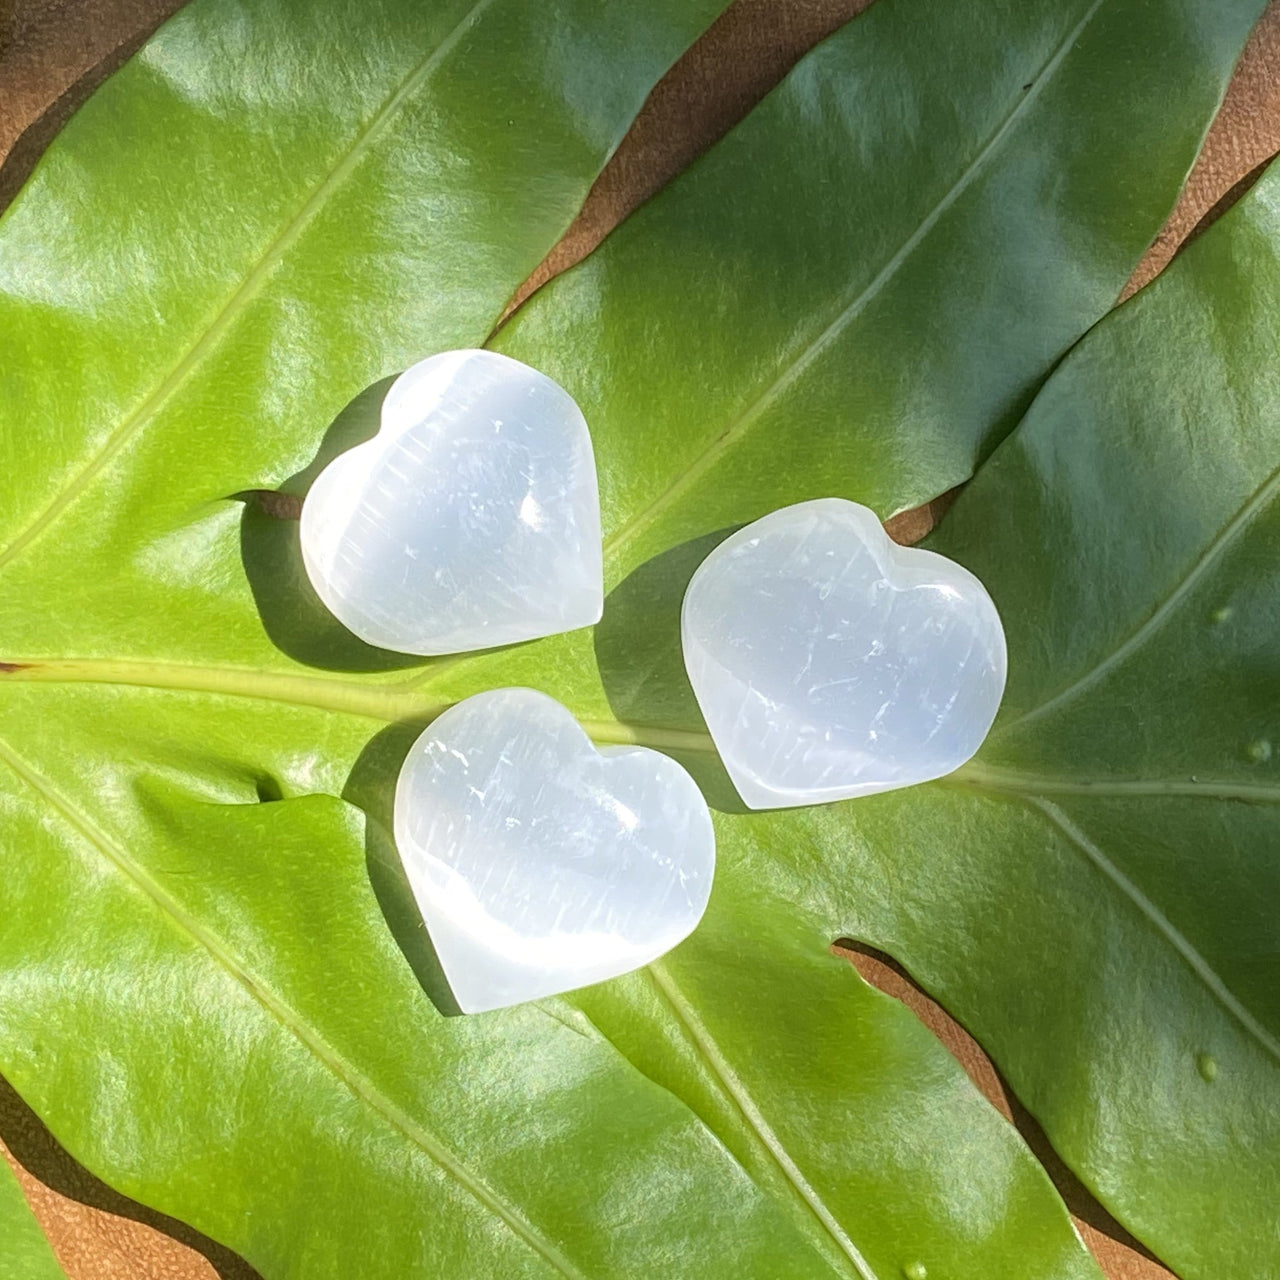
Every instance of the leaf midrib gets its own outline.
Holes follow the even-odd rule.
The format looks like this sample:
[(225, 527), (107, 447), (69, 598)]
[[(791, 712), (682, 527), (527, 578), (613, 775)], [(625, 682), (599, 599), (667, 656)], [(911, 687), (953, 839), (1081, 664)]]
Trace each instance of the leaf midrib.
[(159, 911), (206, 953), (272, 1017), (326, 1068), (351, 1094), (398, 1131), (553, 1268), (572, 1280), (588, 1279), (505, 1200), (476, 1175), (437, 1137), (397, 1104), (316, 1031), (292, 1006), (252, 973), (213, 932), (205, 928), (141, 866), (103, 832), (95, 823), (5, 742), (0, 739), (0, 760), (122, 874), (150, 899)]
[[(148, 663), (94, 659), (38, 659), (28, 663), (0, 663), (0, 683), (101, 684), (261, 700), (355, 716), (382, 723), (429, 722), (455, 703), (430, 699), (413, 679), (387, 684), (366, 684), (358, 681), (261, 671), (253, 668), (152, 662)], [(1192, 775), (1124, 778), (1037, 774), (995, 767), (975, 758), (939, 781), (998, 793), (1079, 795), (1101, 797), (1182, 797), (1280, 804), (1280, 785)], [(579, 718), (589, 737), (600, 743), (651, 747), (656, 750), (716, 754), (714, 743), (706, 732), (664, 726)]]
[(416, 65), (355, 136), (347, 150), (311, 192), (286, 225), (271, 242), (223, 306), (157, 387), (114, 429), (91, 459), (55, 497), (0, 553), (0, 572), (7, 568), (61, 516), (186, 381), (257, 294), (269, 276), (332, 193), (347, 178), (371, 146), (377, 141), (408, 98), (421, 88), (493, 0), (478, 0), (437, 46), (425, 55)]
[[(426, 696), (426, 690), (411, 679), (386, 685), (228, 666), (93, 659), (34, 659), (0, 663), (0, 688), (6, 683), (101, 684), (253, 699), (350, 715), (385, 723), (428, 722), (455, 704)], [(580, 724), (593, 740), (607, 744), (645, 746), (664, 751), (715, 753), (714, 745), (706, 732), (651, 725), (635, 725), (612, 719), (579, 719)]]
[(680, 472), (670, 485), (623, 523), (603, 544), (606, 558), (620, 550), (652, 526), (656, 519), (696, 482), (762, 417), (771, 404), (808, 370), (888, 284), (942, 218), (971, 185), (1054, 76), (1106, 0), (1093, 0), (1079, 22), (1073, 27), (1036, 74), (1031, 83), (965, 169), (871, 281), (846, 302), (830, 323), (786, 363), (778, 375), (698, 454)]
[(1104, 778), (1036, 774), (988, 766), (975, 759), (941, 780), (950, 785), (965, 785), (987, 791), (1028, 796), (1061, 795), (1106, 798), (1142, 797), (1175, 797), (1269, 804), (1280, 804), (1280, 784), (1243, 782), (1233, 779), (1200, 777), (1196, 775), (1146, 778)]

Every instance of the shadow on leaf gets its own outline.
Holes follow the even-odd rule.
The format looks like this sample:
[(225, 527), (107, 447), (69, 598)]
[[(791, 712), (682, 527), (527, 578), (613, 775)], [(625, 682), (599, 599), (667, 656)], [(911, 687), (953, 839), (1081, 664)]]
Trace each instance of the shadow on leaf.
[[(606, 696), (618, 722), (639, 728), (671, 729), (706, 733), (706, 728), (684, 666), (679, 620), (685, 591), (694, 572), (711, 551), (740, 525), (682, 543), (640, 565), (607, 595), (603, 615), (594, 632), (595, 654)], [(725, 813), (747, 813), (716, 752), (663, 749), (689, 770), (712, 808)]]
[(366, 643), (343, 626), (318, 597), (307, 576), (301, 554), (299, 518), (303, 498), (318, 475), (334, 458), (377, 434), (383, 400), (395, 377), (385, 378), (365, 389), (346, 406), (329, 427), (315, 457), (307, 467), (290, 478), (277, 490), (248, 490), (233, 496), (245, 503), (241, 526), (241, 558), (263, 625), (272, 642), (289, 657), (310, 666), (331, 671), (372, 672), (400, 669), (421, 664), (421, 657), (391, 652)]
[(462, 1013), (449, 985), (416, 902), (394, 842), (394, 796), (399, 773), (407, 753), (430, 720), (425, 719), (394, 724), (379, 732), (365, 747), (351, 770), (342, 798), (359, 807), (366, 815), (366, 871), (386, 923), (423, 989), (443, 1016), (455, 1016)]

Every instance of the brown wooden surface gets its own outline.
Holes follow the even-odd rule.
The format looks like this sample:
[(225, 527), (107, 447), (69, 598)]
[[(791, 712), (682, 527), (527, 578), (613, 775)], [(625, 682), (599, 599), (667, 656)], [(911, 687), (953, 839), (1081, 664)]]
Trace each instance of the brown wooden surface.
[[(614, 225), (724, 132), (773, 86), (803, 52), (871, 2), (867, 0), (738, 0), (660, 85), (590, 195), (578, 220), (515, 301), (589, 252)], [(0, 1082), (0, 1151), (12, 1165), (70, 1280), (249, 1280), (254, 1271), (212, 1241), (113, 1192), (73, 1162), (12, 1090)], [(177, 0), (0, 0), (0, 208), (12, 197), (56, 132), (88, 93), (178, 6)], [(1185, 239), (1239, 193), (1260, 164), (1280, 150), (1280, 0), (1274, 0), (1247, 49), (1216, 124), (1174, 213), (1131, 282), (1130, 291), (1149, 281)], [(1111, 1280), (1157, 1280), (1171, 1276), (1103, 1210), (1053, 1152), (1036, 1123), (1014, 1099), (978, 1044), (886, 957), (851, 946), (843, 949), (867, 980), (905, 1002), (954, 1054), (985, 1096), (1017, 1126), (1057, 1183), (1083, 1237)], [(902, 543), (922, 538), (950, 504), (945, 496), (891, 522), (891, 532)]]

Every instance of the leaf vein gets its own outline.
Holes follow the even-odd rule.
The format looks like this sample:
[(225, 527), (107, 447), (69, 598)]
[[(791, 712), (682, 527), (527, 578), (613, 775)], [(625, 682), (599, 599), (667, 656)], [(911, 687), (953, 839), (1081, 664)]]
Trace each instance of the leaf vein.
[(1280, 1062), (1280, 1043), (1238, 999), (1205, 958), (1132, 879), (1128, 877), (1054, 802), (1028, 795), (1023, 801), (1039, 811), (1080, 852), (1133, 903), (1151, 924), (1179, 954), (1203, 984), (1229, 1014), (1273, 1059)]
[(942, 781), (949, 783), (972, 786), (997, 792), (1022, 795), (1040, 795), (1053, 794), (1102, 797), (1179, 797), (1280, 804), (1280, 786), (1268, 783), (1242, 783), (1227, 779), (1183, 778), (1109, 779), (1053, 777), (991, 767), (975, 761), (963, 766)]
[(1106, 675), (1138, 649), (1164, 624), (1217, 560), (1268, 505), (1280, 490), (1280, 467), (1277, 467), (1202, 552), (1186, 573), (1146, 619), (1117, 646), (1080, 676), (1048, 699), (995, 729), (990, 737), (998, 738), (1039, 719), (1074, 699), (1104, 679)]

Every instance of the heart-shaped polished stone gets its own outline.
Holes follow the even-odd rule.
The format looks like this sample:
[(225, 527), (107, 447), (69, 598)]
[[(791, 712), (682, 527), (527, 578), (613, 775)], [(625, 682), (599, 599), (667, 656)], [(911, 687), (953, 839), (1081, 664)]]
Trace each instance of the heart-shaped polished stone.
[(677, 762), (645, 747), (595, 747), (569, 711), (552, 698), (529, 689), (508, 688), (472, 696), (441, 714), (414, 743), (401, 769), (395, 797), (394, 824), (397, 847), (441, 966), (461, 1010), (474, 1013), (556, 994), (626, 973), (659, 957), (689, 934), (704, 913), (714, 872), (714, 834), (708, 808), (696, 784)]
[(508, 357), (480, 349), (434, 355), (401, 374), (384, 398), (379, 434), (334, 459), (313, 484), (302, 507), (301, 542), (306, 571), (318, 595), (343, 624), (369, 644), (406, 653), (440, 655), (512, 643), (594, 624), (603, 608), (602, 557), (597, 483), (588, 425), (573, 398), (550, 378)]
[(699, 566), (687, 589), (682, 610), (682, 641), (687, 671), (715, 744), (744, 803), (756, 809), (798, 806), (872, 794), (945, 776), (970, 758), (982, 743), (997, 713), (1006, 677), (1006, 647), (1000, 618), (984, 586), (965, 568), (933, 552), (896, 546), (867, 507), (839, 499), (822, 499), (781, 509), (734, 533)]

